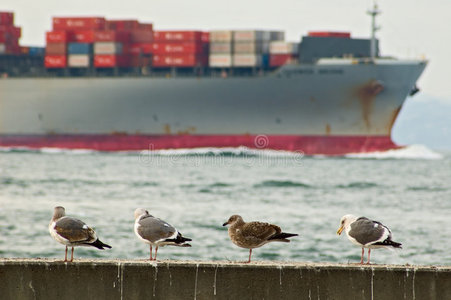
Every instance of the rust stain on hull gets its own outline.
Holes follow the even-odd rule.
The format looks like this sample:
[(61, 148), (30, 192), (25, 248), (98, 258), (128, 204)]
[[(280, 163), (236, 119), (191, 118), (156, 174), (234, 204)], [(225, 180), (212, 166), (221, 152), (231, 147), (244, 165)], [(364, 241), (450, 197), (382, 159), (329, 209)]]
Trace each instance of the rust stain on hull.
[(376, 80), (370, 80), (370, 81), (360, 86), (355, 89), (355, 95), (358, 99), (361, 105), (362, 111), (362, 117), (368, 130), (371, 126), (371, 115), (374, 101), (377, 95), (382, 92), (384, 88), (381, 82)]
[(326, 129), (325, 132), (326, 130), (326, 135), (330, 135), (331, 133), (331, 128), (330, 124), (327, 123), (326, 125)]
[(393, 127), (399, 113), (402, 107), (402, 105), (393, 110), (390, 116), (390, 120), (387, 126), (387, 129), (388, 135), (391, 135), (391, 131)]

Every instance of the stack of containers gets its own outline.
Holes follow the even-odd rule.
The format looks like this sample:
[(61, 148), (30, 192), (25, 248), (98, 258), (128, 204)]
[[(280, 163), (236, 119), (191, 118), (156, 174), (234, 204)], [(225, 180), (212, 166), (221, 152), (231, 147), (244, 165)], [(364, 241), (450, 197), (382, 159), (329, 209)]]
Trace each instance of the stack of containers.
[(271, 41), (270, 46), (269, 53), (270, 51), (269, 63), (269, 67), (279, 67), (283, 65), (291, 63), (295, 63), (298, 59), (299, 54), (298, 49), (299, 44), (297, 43), (281, 41)]
[(284, 39), (284, 33), (275, 31), (247, 30), (234, 31), (233, 41), (234, 39), (233, 56), (233, 67), (267, 67), (269, 60), (269, 45), (271, 41)]
[(94, 44), (93, 49), (94, 55), (94, 59), (93, 63), (95, 68), (108, 68), (125, 67), (130, 65), (130, 59), (128, 53), (127, 45), (129, 45), (130, 39), (130, 32), (128, 31), (102, 30), (104, 31), (95, 31), (94, 36)]
[(128, 26), (124, 26), (124, 30), (129, 30), (130, 34), (130, 66), (135, 67), (147, 67), (151, 65), (152, 58), (151, 53), (153, 41), (153, 24), (142, 24), (138, 22), (137, 24), (130, 23)]
[(219, 30), (215, 31), (210, 31), (209, 38), (209, 66), (213, 68), (231, 68), (233, 65), (232, 59), (233, 53), (233, 43), (234, 32), (230, 30)]
[(153, 56), (152, 65), (155, 68), (180, 67), (185, 68), (202, 67), (208, 65), (208, 50), (206, 40), (208, 36), (200, 31), (154, 31), (154, 41), (152, 49)]
[(21, 50), (19, 44), (19, 39), (21, 36), (21, 28), (14, 26), (14, 13), (10, 12), (0, 12), (0, 54), (20, 54)]

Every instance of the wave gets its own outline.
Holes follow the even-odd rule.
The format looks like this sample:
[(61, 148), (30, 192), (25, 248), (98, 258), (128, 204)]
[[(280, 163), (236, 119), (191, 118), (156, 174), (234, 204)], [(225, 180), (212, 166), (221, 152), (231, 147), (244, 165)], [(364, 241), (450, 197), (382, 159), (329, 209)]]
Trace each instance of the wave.
[(268, 180), (254, 185), (254, 187), (258, 188), (265, 187), (295, 187), (310, 188), (311, 186), (307, 184), (300, 182), (296, 182), (288, 180)]
[(377, 152), (361, 153), (351, 153), (343, 156), (347, 158), (364, 159), (410, 159), (439, 160), (444, 158), (443, 155), (432, 150), (423, 145), (412, 145), (397, 149)]
[(352, 182), (348, 184), (342, 184), (335, 186), (338, 188), (345, 188), (345, 189), (349, 188), (362, 189), (379, 187), (379, 184), (371, 182)]

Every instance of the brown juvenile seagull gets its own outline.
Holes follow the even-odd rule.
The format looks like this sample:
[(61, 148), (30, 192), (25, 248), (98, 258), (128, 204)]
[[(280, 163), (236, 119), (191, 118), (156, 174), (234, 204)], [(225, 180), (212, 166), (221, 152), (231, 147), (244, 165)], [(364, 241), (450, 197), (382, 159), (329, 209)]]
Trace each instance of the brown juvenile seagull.
[(344, 229), (349, 240), (356, 245), (362, 247), (361, 259), (360, 264), (363, 264), (364, 252), (364, 248), (368, 248), (368, 257), (367, 264), (370, 264), (370, 257), (371, 249), (382, 248), (402, 248), (400, 243), (394, 242), (392, 239), (392, 234), (389, 228), (379, 222), (371, 220), (365, 217), (357, 217), (348, 214), (342, 217), (340, 221), (340, 226), (337, 231), (338, 236), (341, 234)]
[[(149, 212), (142, 208), (137, 208), (134, 213), (135, 220), (134, 231), (137, 237), (144, 242), (150, 245), (150, 260), (156, 260), (158, 248), (160, 246), (170, 245), (182, 247), (191, 247), (191, 245), (185, 242), (189, 241), (193, 241), (189, 238), (185, 238), (176, 228), (164, 221), (149, 214)], [(152, 246), (155, 246), (155, 257), (152, 259)]]
[(71, 217), (65, 216), (65, 208), (60, 206), (54, 207), (54, 213), (49, 225), (49, 231), (51, 236), (58, 242), (66, 246), (65, 253), (65, 262), (67, 262), (67, 256), (68, 246), (72, 247), (70, 263), (73, 261), (74, 246), (92, 246), (104, 251), (104, 247), (109, 248), (112, 247), (101, 242), (97, 237), (95, 231), (80, 220)]
[(298, 236), (298, 234), (287, 233), (283, 232), (279, 226), (267, 223), (259, 222), (244, 222), (241, 216), (237, 215), (232, 215), (227, 222), (225, 222), (222, 226), (231, 225), (228, 229), (229, 236), (233, 243), (239, 247), (249, 249), (249, 259), (246, 263), (250, 263), (251, 259), (252, 249), (260, 247), (270, 242), (291, 242), (287, 238), (295, 236)]

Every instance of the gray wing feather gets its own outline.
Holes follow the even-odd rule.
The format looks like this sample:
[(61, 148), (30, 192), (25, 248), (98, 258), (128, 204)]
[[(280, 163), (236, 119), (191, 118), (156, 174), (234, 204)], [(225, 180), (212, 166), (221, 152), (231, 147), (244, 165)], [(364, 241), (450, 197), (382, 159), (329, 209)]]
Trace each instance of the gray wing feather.
[(171, 225), (162, 220), (159, 219), (152, 216), (149, 216), (142, 219), (138, 222), (140, 226), (139, 226), (137, 230), (139, 235), (144, 239), (154, 242), (167, 239), (174, 235), (177, 230)]
[[(380, 241), (380, 240), (384, 235), (386, 230), (390, 232), (388, 228), (378, 222), (373, 221), (363, 217), (361, 217), (351, 224), (351, 229), (348, 234), (355, 239), (358, 243), (365, 245), (369, 243)], [(390, 233), (389, 237), (392, 235)]]

